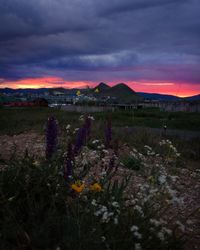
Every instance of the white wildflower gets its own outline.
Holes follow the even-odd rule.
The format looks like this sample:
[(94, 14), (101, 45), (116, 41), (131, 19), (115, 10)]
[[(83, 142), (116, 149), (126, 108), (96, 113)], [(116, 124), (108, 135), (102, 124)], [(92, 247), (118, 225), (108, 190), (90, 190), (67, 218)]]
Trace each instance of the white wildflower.
[(134, 211), (135, 209), (139, 214), (140, 212), (140, 216), (143, 217), (144, 217), (144, 214), (141, 207), (137, 205), (134, 207)]
[(103, 222), (108, 222), (109, 220), (109, 215), (107, 211), (106, 210), (103, 214), (102, 219)]
[(72, 127), (71, 126), (69, 123), (66, 127), (66, 130), (68, 130)]
[(117, 225), (118, 223), (118, 217), (115, 217), (114, 220), (114, 224)]
[(83, 121), (84, 120), (84, 116), (82, 114), (79, 118), (80, 121)]
[(116, 208), (120, 207), (119, 206), (119, 203), (115, 201), (113, 203), (112, 201), (112, 206)]
[(106, 237), (105, 236), (101, 236), (102, 243), (103, 242), (105, 242), (106, 241)]
[(8, 198), (8, 201), (12, 201), (15, 197), (16, 196), (11, 196), (13, 197)]
[(95, 144), (99, 142), (99, 140), (94, 140), (93, 139), (92, 144)]
[(95, 120), (93, 116), (89, 115), (88, 118), (94, 121)]
[(79, 129), (80, 128), (75, 128), (73, 132), (74, 135)]
[(158, 180), (161, 185), (165, 183), (166, 182), (166, 178), (168, 178), (164, 175), (160, 175), (158, 178)]
[(145, 144), (144, 148), (148, 149), (150, 152), (152, 149), (150, 146), (146, 145)]
[(93, 206), (97, 206), (96, 200), (94, 198), (91, 203)]
[(163, 232), (158, 232), (157, 237), (162, 241), (164, 241), (165, 238)]
[(132, 227), (131, 225), (130, 231), (133, 232), (138, 231), (139, 230), (138, 226), (134, 225)]
[(159, 221), (155, 219), (150, 219), (150, 223), (157, 227), (161, 225), (162, 223)]
[(139, 243), (135, 243), (134, 248), (135, 246), (135, 250), (142, 250), (141, 244)]
[(134, 235), (137, 239), (142, 239), (142, 234), (140, 234), (137, 230), (136, 232), (135, 230)]
[(164, 232), (169, 235), (172, 235), (172, 230), (169, 229), (164, 227), (162, 228), (163, 232)]
[(106, 171), (102, 171), (100, 174), (101, 177), (103, 177), (107, 174)]

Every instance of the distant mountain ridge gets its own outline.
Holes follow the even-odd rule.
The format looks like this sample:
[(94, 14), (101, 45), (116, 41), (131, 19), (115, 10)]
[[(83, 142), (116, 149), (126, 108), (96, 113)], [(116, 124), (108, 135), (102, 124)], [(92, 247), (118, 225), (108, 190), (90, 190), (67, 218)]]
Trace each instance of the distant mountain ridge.
[(184, 98), (189, 101), (199, 101), (200, 99), (200, 94), (197, 95)]
[(183, 99), (177, 96), (164, 94), (150, 93), (138, 92), (138, 94), (142, 96), (146, 99), (153, 100), (158, 100), (173, 101), (177, 101)]
[(34, 94), (43, 94), (47, 92), (51, 93), (52, 92), (60, 92), (64, 94), (76, 94), (77, 90), (79, 90), (83, 93), (94, 93), (95, 90), (98, 89), (98, 93), (96, 93), (96, 96), (107, 97), (116, 98), (121, 101), (124, 102), (140, 101), (143, 99), (153, 100), (168, 101), (200, 101), (200, 94), (193, 96), (182, 98), (177, 96), (171, 95), (154, 93), (136, 92), (127, 85), (124, 83), (120, 83), (113, 86), (112, 87), (103, 82), (100, 82), (96, 87), (92, 88), (84, 88), (86, 89), (75, 88), (70, 89), (59, 87), (61, 88), (43, 88), (33, 89), (29, 88), (25, 89), (0, 88), (0, 94)]
[(180, 97), (172, 95), (163, 94), (151, 93), (137, 92), (138, 94), (142, 96), (146, 99), (150, 100), (154, 100), (169, 101), (200, 101), (200, 94), (198, 95), (186, 97)]

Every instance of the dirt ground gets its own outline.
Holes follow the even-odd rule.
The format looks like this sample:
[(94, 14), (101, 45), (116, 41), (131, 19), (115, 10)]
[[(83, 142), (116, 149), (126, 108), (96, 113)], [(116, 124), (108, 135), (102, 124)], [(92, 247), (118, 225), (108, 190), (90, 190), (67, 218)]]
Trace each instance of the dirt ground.
[(45, 136), (40, 135), (35, 132), (31, 132), (22, 133), (18, 135), (8, 136), (10, 135), (1, 135), (0, 138), (0, 159), (8, 159), (14, 154), (19, 155), (23, 155), (28, 149), (29, 154), (33, 155), (37, 155), (41, 156), (44, 155), (45, 151)]

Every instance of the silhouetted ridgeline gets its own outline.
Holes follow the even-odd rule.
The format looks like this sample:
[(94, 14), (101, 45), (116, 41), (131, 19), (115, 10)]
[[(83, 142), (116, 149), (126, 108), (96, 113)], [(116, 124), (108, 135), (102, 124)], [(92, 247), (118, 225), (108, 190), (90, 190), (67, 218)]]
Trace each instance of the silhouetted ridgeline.
[[(93, 88), (77, 89), (53, 88), (27, 89), (12, 89), (8, 88), (0, 89), (0, 105), (7, 106), (16, 106), (32, 106), (28, 104), (35, 102), (35, 100), (46, 100), (49, 105), (54, 106), (64, 104), (73, 104), (77, 106), (84, 105), (86, 104), (92, 106), (102, 106), (97, 110), (107, 107), (113, 106), (116, 109), (129, 109), (147, 107), (157, 107), (163, 110), (175, 112), (176, 111), (196, 112), (200, 112), (200, 95), (193, 96), (185, 98), (181, 98), (176, 96), (153, 93), (136, 92), (124, 83), (120, 83), (112, 87), (102, 82)], [(72, 107), (66, 109), (77, 109), (76, 107), (72, 108)]]

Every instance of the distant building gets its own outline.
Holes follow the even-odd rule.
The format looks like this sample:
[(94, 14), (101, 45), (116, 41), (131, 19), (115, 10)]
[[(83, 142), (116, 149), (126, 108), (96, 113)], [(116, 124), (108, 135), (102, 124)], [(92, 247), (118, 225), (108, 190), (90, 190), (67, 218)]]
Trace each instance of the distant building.
[(37, 99), (36, 99), (32, 102), (36, 105), (34, 106), (43, 107), (48, 107), (48, 101), (44, 98), (39, 98)]
[(32, 101), (17, 101), (5, 103), (4, 102), (3, 106), (10, 107), (48, 107), (48, 101), (46, 99), (42, 98), (37, 98), (39, 99), (36, 99)]
[(198, 101), (166, 101), (150, 100), (146, 100), (143, 102), (139, 102), (140, 106), (145, 107), (151, 107), (158, 108), (165, 111), (172, 112), (200, 112), (200, 102)]
[(191, 102), (181, 101), (179, 102), (166, 102), (161, 103), (160, 107), (166, 111), (175, 112), (183, 111), (184, 112), (200, 112), (200, 102)]
[(62, 95), (53, 95), (45, 96), (45, 98), (49, 103), (53, 103), (56, 104), (54, 103), (60, 104), (73, 103), (74, 100), (77, 96), (74, 94), (64, 94)]

